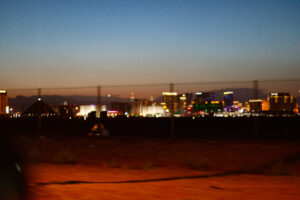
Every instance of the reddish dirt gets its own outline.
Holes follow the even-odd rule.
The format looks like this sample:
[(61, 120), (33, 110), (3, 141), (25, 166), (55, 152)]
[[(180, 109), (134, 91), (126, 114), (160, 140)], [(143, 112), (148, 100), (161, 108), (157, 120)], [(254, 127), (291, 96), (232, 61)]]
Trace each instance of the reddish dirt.
[[(39, 156), (35, 163), (26, 161), (23, 165), (23, 170), (27, 177), (28, 189), (28, 199), (36, 200), (59, 199), (63, 200), (70, 199), (180, 199), (184, 200), (201, 199), (300, 199), (300, 165), (299, 161), (300, 149), (300, 142), (284, 141), (256, 141), (234, 140), (217, 140), (175, 141), (171, 143), (165, 140), (119, 139), (102, 139), (89, 141), (85, 139), (59, 140), (48, 139), (40, 140), (27, 139), (24, 144), (24, 138), (18, 142), (25, 158), (30, 159), (26, 152), (30, 152), (32, 148), (36, 148)], [(120, 181), (158, 179), (162, 178), (191, 176), (226, 172), (232, 170), (243, 170), (244, 174), (218, 177), (187, 179), (133, 183), (111, 183)], [(54, 157), (66, 149), (70, 152), (76, 164), (57, 164)], [(67, 181), (85, 181), (91, 183), (67, 184), (51, 184), (51, 182), (64, 182)], [(43, 186), (38, 183), (49, 183)]]

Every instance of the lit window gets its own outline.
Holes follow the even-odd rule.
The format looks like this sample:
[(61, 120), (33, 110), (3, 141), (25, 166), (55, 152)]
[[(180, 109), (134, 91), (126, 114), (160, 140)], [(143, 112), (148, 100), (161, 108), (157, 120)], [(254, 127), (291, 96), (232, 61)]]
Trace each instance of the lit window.
[(275, 98), (275, 103), (278, 103), (278, 96), (273, 97)]

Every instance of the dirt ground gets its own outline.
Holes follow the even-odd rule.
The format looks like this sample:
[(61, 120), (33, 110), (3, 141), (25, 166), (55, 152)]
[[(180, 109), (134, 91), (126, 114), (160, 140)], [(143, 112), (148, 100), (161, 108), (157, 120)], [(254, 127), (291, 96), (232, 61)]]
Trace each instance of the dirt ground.
[(272, 141), (250, 140), (176, 140), (172, 141), (160, 139), (106, 138), (98, 138), (90, 139), (84, 138), (70, 139), (64, 138), (54, 139), (46, 138), (42, 139), (20, 138), (16, 143), (19, 147), (24, 161), (22, 165), (27, 182), (28, 199), (36, 200), (47, 199), (178, 199), (186, 200), (199, 199), (300, 199), (300, 141)]

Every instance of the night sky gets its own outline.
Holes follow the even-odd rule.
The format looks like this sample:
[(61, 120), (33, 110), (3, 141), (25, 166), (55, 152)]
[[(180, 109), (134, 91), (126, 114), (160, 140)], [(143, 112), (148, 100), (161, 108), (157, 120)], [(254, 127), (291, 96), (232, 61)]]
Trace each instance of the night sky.
[(159, 0), (115, 1), (111, 0), (103, 1), (99, 0), (95, 1), (68, 1), (42, 0), (32, 1), (0, 0), (0, 86), (4, 89), (15, 88), (60, 87), (121, 84), (203, 81), (233, 81), (263, 79), (288, 79), (299, 78), (300, 70), (300, 1), (296, 0), (283, 1), (245, 0), (222, 0), (218, 1), (208, 0), (187, 0), (177, 1)]

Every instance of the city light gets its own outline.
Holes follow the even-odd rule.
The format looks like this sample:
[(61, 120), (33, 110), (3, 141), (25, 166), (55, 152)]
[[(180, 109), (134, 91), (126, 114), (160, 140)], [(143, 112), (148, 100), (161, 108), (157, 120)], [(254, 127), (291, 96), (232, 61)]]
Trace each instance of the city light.
[[(72, 119), (79, 117), (87, 118), (95, 115), (91, 112), (95, 112), (97, 117), (99, 118), (102, 111), (107, 111), (106, 114), (109, 117), (125, 116), (130, 117), (136, 116), (137, 117), (206, 117), (245, 117), (266, 116), (270, 117), (275, 116), (296, 116), (299, 108), (295, 97), (286, 92), (272, 92), (264, 99), (252, 99), (241, 101), (235, 100), (240, 98), (240, 95), (235, 96), (233, 91), (221, 91), (215, 94), (214, 90), (206, 92), (186, 92), (182, 93), (174, 92), (162, 92), (161, 98), (152, 98), (147, 99), (135, 98), (134, 92), (130, 92), (126, 99), (120, 99), (120, 101), (112, 101), (111, 94), (107, 94), (108, 99), (101, 103), (86, 105), (75, 104), (73, 105), (68, 104), (67, 101), (62, 101), (61, 105), (47, 105), (40, 96), (36, 99), (51, 110), (52, 108), (54, 112), (50, 115)], [(2, 107), (0, 113), (8, 116), (13, 116), (17, 111), (21, 114), (20, 110), (13, 105), (8, 105), (7, 100), (7, 93), (2, 93), (1, 96)], [(37, 116), (37, 113), (30, 112), (22, 116)], [(14, 110), (9, 110), (5, 109), (5, 106), (10, 106), (14, 107)], [(41, 116), (49, 116), (46, 114), (41, 112)], [(66, 106), (62, 109), (58, 108), (61, 106)]]
[(260, 99), (253, 99), (249, 100), (249, 102), (262, 102), (264, 100)]
[(176, 96), (179, 94), (176, 92), (163, 92), (162, 95), (171, 96)]

